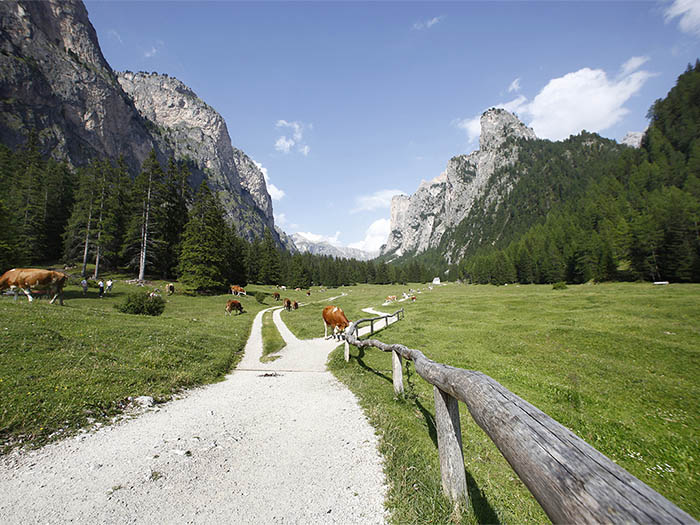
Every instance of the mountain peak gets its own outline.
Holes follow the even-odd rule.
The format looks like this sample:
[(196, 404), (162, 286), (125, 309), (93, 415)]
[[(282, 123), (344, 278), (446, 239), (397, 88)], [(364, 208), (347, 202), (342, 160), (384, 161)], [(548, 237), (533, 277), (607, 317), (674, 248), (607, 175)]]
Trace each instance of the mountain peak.
[(482, 114), (480, 121), (481, 128), (480, 139), (480, 150), (492, 150), (497, 149), (508, 137), (521, 138), (532, 140), (537, 138), (533, 130), (528, 127), (513, 114), (502, 108), (491, 108)]

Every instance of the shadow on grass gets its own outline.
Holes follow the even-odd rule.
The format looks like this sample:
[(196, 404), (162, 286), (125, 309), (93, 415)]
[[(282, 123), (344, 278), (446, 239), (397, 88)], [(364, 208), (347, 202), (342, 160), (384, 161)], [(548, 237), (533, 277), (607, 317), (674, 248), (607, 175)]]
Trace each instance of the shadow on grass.
[[(497, 524), (501, 523), (496, 513), (478, 486), (476, 482), (469, 472), (465, 469), (468, 496), (474, 515), (479, 523)], [(430, 438), (434, 444), (436, 455), (438, 452), (438, 448), (437, 433), (434, 415), (428, 410), (424, 406), (416, 396), (412, 399), (407, 397), (407, 401), (412, 401), (424, 417)], [(358, 354), (355, 358), (361, 367), (370, 372), (385, 380), (393, 385), (393, 379), (390, 377), (368, 366), (363, 360), (365, 355), (364, 348), (358, 348)]]

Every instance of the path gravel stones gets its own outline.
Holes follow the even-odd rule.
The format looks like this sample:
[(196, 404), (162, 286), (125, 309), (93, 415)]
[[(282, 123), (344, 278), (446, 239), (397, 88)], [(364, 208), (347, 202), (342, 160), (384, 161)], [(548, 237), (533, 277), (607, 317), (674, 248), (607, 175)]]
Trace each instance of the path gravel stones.
[(287, 344), (278, 360), (262, 364), (261, 312), (256, 315), (241, 364), (222, 382), (193, 390), (183, 398), (149, 409), (138, 417), (55, 443), (31, 452), (15, 452), (0, 459), (0, 515), (2, 523), (265, 523), (302, 524), (309, 523), (372, 524), (385, 522), (384, 502), (386, 489), (376, 436), (351, 393), (326, 370), (327, 355), (339, 343), (321, 339), (300, 342), (282, 323), (279, 309), (273, 315)]

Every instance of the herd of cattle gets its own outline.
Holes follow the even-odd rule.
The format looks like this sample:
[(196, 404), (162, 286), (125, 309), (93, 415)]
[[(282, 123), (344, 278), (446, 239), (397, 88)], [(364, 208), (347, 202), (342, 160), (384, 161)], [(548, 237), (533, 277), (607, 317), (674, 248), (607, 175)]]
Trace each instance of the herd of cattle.
[[(50, 302), (53, 303), (57, 297), (63, 306), (63, 289), (68, 279), (67, 275), (62, 272), (51, 270), (24, 268), (10, 269), (0, 277), (0, 292), (9, 289), (14, 292), (16, 301), (20, 289), (26, 294), (30, 303), (33, 299), (32, 291), (46, 291), (49, 295), (53, 295)], [(329, 305), (324, 308), (322, 315), (324, 322), (324, 337), (328, 338), (328, 328), (331, 327), (331, 336), (340, 338), (340, 336), (350, 324), (342, 309), (336, 306)], [(244, 313), (243, 306), (239, 300), (232, 299), (227, 301), (225, 313), (230, 315), (234, 310), (240, 314)], [(299, 309), (298, 301), (292, 301), (288, 298), (284, 298), (283, 307), (289, 311)], [(232, 285), (231, 290), (233, 295), (242, 296), (246, 295), (245, 289), (237, 285)], [(174, 293), (174, 285), (169, 283), (166, 287), (168, 295)], [(273, 296), (276, 302), (280, 300), (282, 295), (274, 291)], [(307, 291), (307, 296), (311, 295), (311, 291)]]

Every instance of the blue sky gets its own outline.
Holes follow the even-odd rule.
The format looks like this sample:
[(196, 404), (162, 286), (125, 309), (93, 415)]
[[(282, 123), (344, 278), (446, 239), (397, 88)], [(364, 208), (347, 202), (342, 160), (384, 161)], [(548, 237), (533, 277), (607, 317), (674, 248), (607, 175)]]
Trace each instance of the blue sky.
[(289, 233), (304, 232), (310, 237), (366, 249), (378, 248), (388, 234), (390, 196), (399, 192), (412, 194), (421, 182), (439, 176), (452, 156), (478, 149), (478, 116), (489, 107), (502, 106), (513, 111), (541, 137), (558, 140), (586, 129), (620, 141), (628, 131), (644, 131), (649, 105), (666, 94), (689, 63), (700, 57), (700, 0), (661, 1), (419, 2), (287, 2), (85, 1), (106, 59), (114, 69), (166, 73), (181, 80), (225, 118), (233, 144), (261, 164), (267, 174), (277, 224)]

